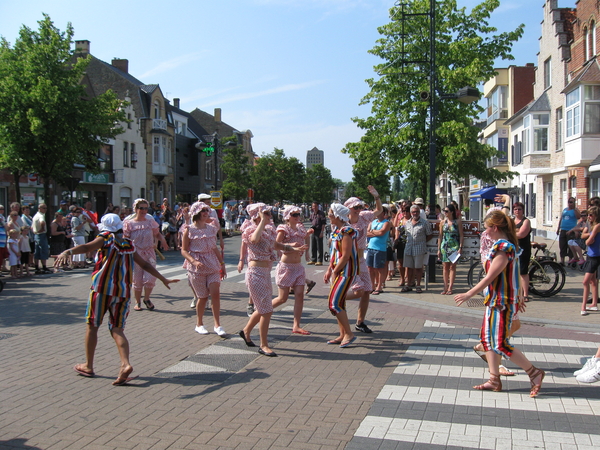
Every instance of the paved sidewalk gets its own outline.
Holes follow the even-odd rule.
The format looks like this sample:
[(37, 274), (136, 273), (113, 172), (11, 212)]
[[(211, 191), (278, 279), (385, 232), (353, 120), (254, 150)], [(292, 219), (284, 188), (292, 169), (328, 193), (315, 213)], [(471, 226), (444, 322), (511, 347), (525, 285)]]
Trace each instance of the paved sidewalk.
[[(9, 283), (0, 298), (0, 449), (280, 449), (409, 448), (488, 448), (500, 433), (518, 449), (524, 432), (532, 446), (543, 444), (544, 448), (582, 448), (597, 444), (598, 406), (597, 386), (580, 386), (570, 374), (580, 366), (579, 358), (591, 355), (599, 341), (600, 314), (579, 317), (580, 274), (570, 274), (564, 291), (553, 299), (535, 299), (522, 319), (524, 324), (515, 342), (550, 373), (539, 399), (529, 399), (527, 378), (521, 371), (506, 383), (503, 393), (474, 392), (469, 388), (485, 378), (483, 362), (471, 351), (482, 316), (480, 308), (454, 308), (452, 298), (437, 294), (440, 285), (423, 294), (399, 295), (399, 289), (391, 287), (372, 301), (367, 321), (375, 333), (369, 335), (358, 333), (357, 345), (344, 349), (324, 343), (336, 333), (335, 320), (326, 309), (327, 287), (319, 284), (306, 300), (303, 326), (312, 332), (310, 336), (291, 335), (292, 299), (274, 315), (270, 336), (278, 358), (265, 358), (245, 346), (236, 333), (245, 325), (247, 294), (242, 275), (238, 275), (234, 265), (240, 238), (227, 239), (231, 249), (226, 255), (229, 276), (222, 286), (222, 325), (231, 334), (224, 340), (213, 333), (211, 314), (205, 314), (205, 325), (212, 333), (203, 337), (193, 332), (195, 312), (189, 308), (191, 297), (185, 278), (170, 291), (158, 285), (153, 296), (158, 311), (131, 312), (126, 331), (131, 343), (132, 363), (139, 378), (123, 388), (110, 386), (118, 371), (118, 355), (106, 328), (100, 331), (94, 379), (79, 377), (71, 368), (83, 360), (84, 313), (90, 270), (43, 276)], [(181, 258), (171, 252), (160, 269), (169, 277), (182, 277)], [(320, 282), (324, 269), (309, 265), (308, 276)], [(349, 302), (349, 317), (356, 317), (356, 302)]]

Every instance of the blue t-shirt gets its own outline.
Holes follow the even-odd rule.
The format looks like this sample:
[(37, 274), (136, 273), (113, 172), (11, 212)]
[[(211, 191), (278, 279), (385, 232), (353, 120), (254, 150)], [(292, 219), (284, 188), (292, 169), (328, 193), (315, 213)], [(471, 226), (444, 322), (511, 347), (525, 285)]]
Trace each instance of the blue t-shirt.
[[(380, 236), (370, 237), (367, 248), (380, 251), (386, 251), (387, 247), (387, 243), (389, 238), (390, 231), (388, 230), (384, 235)], [(375, 219), (371, 224), (371, 230), (378, 230), (382, 229), (385, 223), (389, 222), (387, 219), (382, 221)]]
[(565, 208), (562, 213), (562, 221), (561, 219), (560, 229), (568, 231), (575, 227), (577, 224), (577, 220), (576, 215), (574, 209)]

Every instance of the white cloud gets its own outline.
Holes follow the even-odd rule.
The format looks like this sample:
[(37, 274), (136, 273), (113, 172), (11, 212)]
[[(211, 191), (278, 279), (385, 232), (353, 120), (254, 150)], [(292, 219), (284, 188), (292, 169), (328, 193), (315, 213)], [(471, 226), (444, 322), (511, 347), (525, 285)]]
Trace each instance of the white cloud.
[(189, 63), (197, 60), (201, 57), (204, 52), (195, 52), (184, 55), (179, 56), (169, 60), (161, 62), (158, 65), (138, 77), (141, 79), (150, 78), (158, 74), (170, 71), (178, 67)]
[(244, 100), (292, 91), (295, 91), (312, 87), (324, 83), (324, 81), (312, 81), (308, 82), (295, 84), (289, 84), (257, 92), (242, 93), (228, 97), (221, 98), (206, 104), (203, 104), (202, 107), (207, 107)]

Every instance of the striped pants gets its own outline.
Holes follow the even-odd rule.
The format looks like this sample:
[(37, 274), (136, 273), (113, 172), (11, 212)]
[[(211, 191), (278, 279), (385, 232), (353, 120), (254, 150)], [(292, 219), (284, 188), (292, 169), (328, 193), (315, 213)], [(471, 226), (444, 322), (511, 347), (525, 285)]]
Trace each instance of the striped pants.
[(498, 354), (503, 355), (507, 358), (511, 356), (514, 348), (509, 342), (507, 336), (510, 329), (513, 317), (517, 309), (517, 304), (506, 305), (504, 309), (488, 307), (486, 309), (481, 329), (480, 338), (485, 351), (493, 351)]
[(355, 277), (347, 277), (339, 276), (332, 282), (331, 286), (328, 300), (329, 304), (329, 310), (334, 316), (345, 310), (346, 298), (347, 293)]

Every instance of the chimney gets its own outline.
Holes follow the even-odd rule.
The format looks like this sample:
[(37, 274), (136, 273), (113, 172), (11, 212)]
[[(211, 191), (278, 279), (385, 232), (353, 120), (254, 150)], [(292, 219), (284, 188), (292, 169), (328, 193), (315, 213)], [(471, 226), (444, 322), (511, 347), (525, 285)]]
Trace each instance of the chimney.
[(88, 40), (78, 40), (76, 41), (75, 42), (75, 53), (77, 54), (81, 54), (86, 55), (90, 53), (90, 41)]
[(175, 98), (173, 99), (174, 105), (174, 107), (178, 109), (180, 109), (180, 100), (179, 98)]
[(126, 59), (122, 59), (114, 58), (111, 62), (112, 65), (118, 69), (125, 73), (128, 73), (128, 60)]
[(214, 111), (214, 118), (216, 123), (221, 123), (221, 108), (215, 108)]

